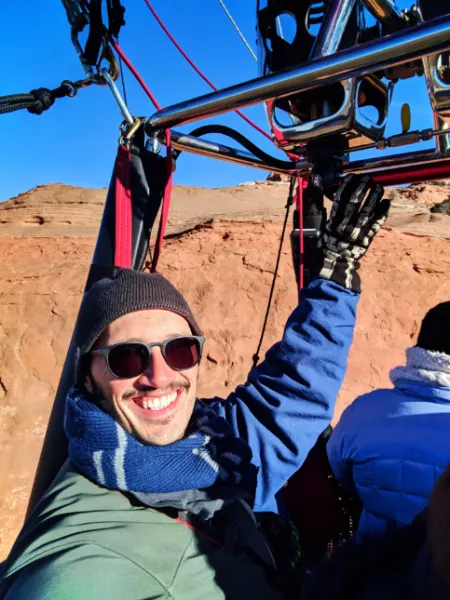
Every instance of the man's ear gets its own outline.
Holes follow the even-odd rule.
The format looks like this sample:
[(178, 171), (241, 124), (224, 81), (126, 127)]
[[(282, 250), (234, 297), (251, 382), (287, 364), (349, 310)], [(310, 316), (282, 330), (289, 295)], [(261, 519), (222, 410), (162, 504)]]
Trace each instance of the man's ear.
[(84, 379), (83, 383), (86, 390), (89, 394), (93, 394), (94, 392), (94, 388), (91, 376), (90, 374), (87, 374)]

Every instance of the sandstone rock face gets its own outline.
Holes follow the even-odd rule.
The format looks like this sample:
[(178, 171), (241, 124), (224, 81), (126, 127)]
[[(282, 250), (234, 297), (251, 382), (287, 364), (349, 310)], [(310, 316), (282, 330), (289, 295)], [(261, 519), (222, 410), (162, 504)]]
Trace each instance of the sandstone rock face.
[[(93, 250), (105, 192), (54, 185), (34, 190), (0, 206), (0, 455), (0, 561), (7, 554), (21, 524), (53, 399), (69, 342)], [(199, 319), (207, 338), (199, 392), (205, 397), (230, 394), (237, 384), (245, 381), (261, 330), (276, 257), (287, 188), (285, 184), (259, 184), (225, 190), (208, 190), (197, 188), (176, 188), (169, 238), (165, 243), (160, 270), (182, 290)], [(359, 308), (355, 339), (350, 356), (348, 372), (338, 400), (336, 416), (359, 394), (389, 383), (388, 370), (403, 361), (405, 348), (414, 343), (423, 314), (436, 303), (450, 298), (450, 246), (448, 240), (448, 216), (431, 223), (428, 203), (406, 198), (402, 204), (401, 191), (387, 228), (378, 236), (362, 267), (363, 293)], [(280, 337), (287, 317), (297, 301), (288, 238), (285, 244), (263, 351)], [(425, 232), (430, 232), (422, 237), (403, 232), (419, 230)], [(30, 222), (31, 215), (44, 218), (43, 223)]]

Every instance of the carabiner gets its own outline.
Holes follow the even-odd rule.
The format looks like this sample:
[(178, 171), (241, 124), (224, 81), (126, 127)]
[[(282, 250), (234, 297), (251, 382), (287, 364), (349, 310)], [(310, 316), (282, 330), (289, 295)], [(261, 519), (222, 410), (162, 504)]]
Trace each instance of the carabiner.
[(119, 66), (116, 59), (114, 54), (106, 38), (104, 38), (102, 52), (101, 52), (99, 61), (96, 67), (98, 77), (101, 81), (96, 82), (101, 85), (104, 85), (106, 82), (103, 76), (104, 69), (101, 65), (102, 61), (105, 60), (108, 62), (108, 71), (109, 75), (114, 82), (118, 79), (120, 72)]
[(137, 117), (134, 117), (131, 126), (126, 120), (121, 124), (120, 129), (122, 133), (119, 138), (119, 144), (124, 146), (125, 148), (129, 149), (132, 139), (135, 134), (139, 128), (142, 124), (143, 120)]

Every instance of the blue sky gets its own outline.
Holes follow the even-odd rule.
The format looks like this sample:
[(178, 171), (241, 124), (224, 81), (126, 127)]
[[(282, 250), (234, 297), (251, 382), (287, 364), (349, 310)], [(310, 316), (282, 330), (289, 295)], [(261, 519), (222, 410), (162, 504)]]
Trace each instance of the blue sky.
[[(0, 190), (0, 201), (40, 184), (57, 182), (88, 187), (104, 187), (108, 185), (117, 145), (118, 131), (122, 118), (108, 88), (92, 87), (81, 91), (76, 98), (58, 100), (50, 110), (40, 116), (31, 115), (24, 111), (0, 116), (3, 145)], [(81, 79), (83, 72), (70, 40), (70, 32), (62, 4), (54, 0), (42, 0), (38, 2), (9, 2), (3, 4), (0, 25), (0, 54), (3, 58), (0, 94), (27, 92), (36, 87), (57, 87), (63, 79)], [(153, 4), (168, 27), (204, 72), (219, 88), (258, 76), (258, 67), (230, 24), (217, 0), (153, 0)], [(142, 0), (125, 0), (127, 24), (121, 35), (121, 44), (163, 106), (208, 92), (209, 88), (194, 72), (168, 41)], [(213, 187), (230, 186), (244, 181), (265, 178), (264, 172), (217, 161), (188, 155), (184, 153), (178, 162), (175, 183)], [(403, 102), (410, 102), (412, 107), (412, 128), (431, 127), (431, 114), (424, 80), (418, 78), (397, 85), (387, 133), (399, 132), (400, 126), (400, 108)], [(255, 46), (255, 0), (227, 0), (227, 5), (249, 41)], [(153, 107), (129, 74), (125, 73), (131, 113), (141, 115), (152, 115)], [(267, 151), (276, 154), (272, 144), (253, 130), (235, 114), (216, 117), (214, 121), (235, 127)], [(244, 111), (263, 128), (268, 128), (264, 108), (260, 105)]]

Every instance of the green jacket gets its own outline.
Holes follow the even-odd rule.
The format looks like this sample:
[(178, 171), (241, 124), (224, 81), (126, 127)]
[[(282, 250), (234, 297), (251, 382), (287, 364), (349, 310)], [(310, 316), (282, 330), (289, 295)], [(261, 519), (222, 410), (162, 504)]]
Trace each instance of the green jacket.
[(76, 471), (68, 461), (25, 525), (1, 573), (0, 600), (62, 600), (103, 598), (114, 600), (213, 600), (217, 599), (244, 600), (281, 600), (282, 594), (270, 580), (270, 570), (250, 552), (229, 553), (207, 536), (191, 529), (185, 524), (153, 509), (138, 506), (122, 493), (101, 488)]

